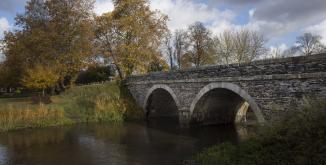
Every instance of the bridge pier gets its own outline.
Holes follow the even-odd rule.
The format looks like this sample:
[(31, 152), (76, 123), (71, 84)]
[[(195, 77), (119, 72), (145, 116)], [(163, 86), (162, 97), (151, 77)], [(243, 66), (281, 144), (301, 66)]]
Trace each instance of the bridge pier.
[(189, 109), (190, 108), (181, 108), (183, 109), (179, 109), (179, 123), (181, 127), (189, 127), (191, 118), (191, 113)]

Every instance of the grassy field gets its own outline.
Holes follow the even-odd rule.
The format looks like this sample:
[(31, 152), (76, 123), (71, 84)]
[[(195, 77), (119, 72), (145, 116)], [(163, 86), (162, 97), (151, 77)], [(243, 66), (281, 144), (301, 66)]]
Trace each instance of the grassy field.
[(54, 126), (68, 124), (87, 122), (122, 122), (127, 119), (141, 118), (143, 114), (140, 108), (136, 105), (131, 97), (115, 83), (111, 83), (83, 86), (77, 86), (70, 89), (60, 95), (52, 97), (53, 103), (47, 105), (39, 104), (32, 104), (31, 98), (0, 98), (0, 131), (5, 131), (17, 129)]

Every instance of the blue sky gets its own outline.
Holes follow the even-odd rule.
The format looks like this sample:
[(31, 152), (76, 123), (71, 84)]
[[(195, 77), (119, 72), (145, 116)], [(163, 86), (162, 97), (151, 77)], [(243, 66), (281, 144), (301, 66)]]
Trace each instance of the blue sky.
[[(168, 25), (171, 30), (185, 28), (190, 24), (196, 21), (200, 21), (204, 23), (211, 29), (214, 34), (218, 34), (225, 30), (243, 28), (248, 28), (257, 31), (265, 36), (268, 41), (266, 46), (270, 48), (280, 47), (280, 49), (285, 49), (293, 45), (297, 36), (305, 32), (310, 32), (321, 35), (323, 38), (322, 42), (326, 44), (326, 0), (150, 0), (152, 9), (157, 9), (169, 16), (169, 20)], [(24, 6), (27, 0), (0, 0), (0, 37), (3, 37), (3, 31), (14, 29), (14, 18), (16, 14), (24, 12)], [(99, 15), (105, 12), (112, 11), (113, 7), (111, 0), (96, 0), (95, 7), (95, 12)]]

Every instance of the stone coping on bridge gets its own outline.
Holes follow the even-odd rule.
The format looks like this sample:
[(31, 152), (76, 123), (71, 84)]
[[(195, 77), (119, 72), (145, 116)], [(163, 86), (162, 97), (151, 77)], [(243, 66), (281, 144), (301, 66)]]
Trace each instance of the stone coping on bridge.
[[(185, 83), (184, 78), (188, 81), (198, 81), (193, 79), (203, 79), (201, 81), (219, 81), (219, 79), (224, 81), (226, 80), (230, 81), (245, 80), (261, 79), (265, 80), (270, 79), (286, 79), (305, 78), (309, 78), (319, 76), (325, 77), (326, 65), (326, 54), (316, 54), (318, 55), (303, 56), (284, 58), (278, 59), (274, 59), (255, 61), (251, 63), (248, 63), (225, 65), (208, 66), (204, 67), (178, 70), (174, 70), (169, 72), (157, 72), (151, 73), (144, 75), (136, 75), (128, 77), (126, 81), (129, 82), (143, 81), (168, 80), (179, 80)], [(212, 77), (215, 80), (211, 80)]]
[(203, 78), (187, 79), (167, 80), (156, 80), (136, 81), (130, 81), (126, 83), (128, 84), (159, 84), (163, 83), (163, 84), (184, 83), (200, 83), (221, 82), (228, 82), (245, 81), (272, 80), (283, 80), (300, 79), (321, 78), (326, 78), (326, 72), (319, 72), (317, 73), (313, 73), (293, 74), (285, 74), (265, 75), (261, 75), (245, 77), (228, 77), (208, 78)]

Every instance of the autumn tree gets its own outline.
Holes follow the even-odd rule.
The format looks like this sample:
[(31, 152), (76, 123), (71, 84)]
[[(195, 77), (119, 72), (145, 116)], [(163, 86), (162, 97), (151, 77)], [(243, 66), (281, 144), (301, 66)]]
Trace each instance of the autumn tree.
[(188, 49), (185, 55), (186, 57), (182, 58), (185, 60), (184, 63), (190, 63), (186, 65), (189, 65), (197, 67), (215, 63), (215, 57), (213, 51), (213, 40), (211, 36), (211, 32), (202, 24), (204, 23), (197, 22), (192, 25), (189, 26), (187, 33), (187, 44)]
[(45, 89), (49, 88), (54, 86), (59, 78), (59, 75), (50, 68), (48, 67), (44, 67), (40, 65), (36, 65), (35, 67), (27, 70), (21, 79), (22, 85), (29, 89), (37, 90), (41, 90), (42, 92), (43, 98), (45, 94)]
[(318, 53), (321, 53), (325, 48), (326, 47), (322, 45), (320, 41), (321, 40), (321, 36), (317, 35), (314, 35), (310, 33), (305, 33), (301, 36), (297, 37), (296, 46), (295, 45), (293, 49), (294, 49), (302, 53), (304, 54), (302, 55), (310, 55)]
[(52, 41), (51, 46), (55, 51), (51, 55), (55, 57), (55, 65), (57, 66), (56, 70), (59, 71), (61, 85), (65, 77), (69, 77), (73, 79), (71, 82), (76, 78), (79, 71), (86, 66), (89, 61), (94, 53), (93, 50), (93, 41), (94, 37), (92, 24), (93, 22), (93, 12), (94, 0), (51, 0), (45, 2), (48, 8), (51, 19), (51, 23), (49, 24), (49, 28), (52, 35), (50, 37)]
[(132, 74), (139, 73), (146, 73), (149, 65), (153, 60), (156, 60), (156, 56), (159, 55), (159, 47), (162, 42), (162, 38), (167, 31), (166, 20), (168, 18), (157, 11), (151, 11), (150, 9), (148, 0), (113, 0), (114, 6), (115, 6), (113, 11), (102, 15), (97, 18), (96, 34), (97, 42), (100, 52), (106, 57), (113, 61), (121, 79)]
[(16, 15), (16, 25), (20, 27), (16, 30), (5, 34), (4, 41), (5, 66), (9, 68), (9, 72), (12, 78), (11, 82), (12, 84), (21, 85), (19, 79), (24, 75), (26, 70), (36, 67), (35, 65), (50, 66), (57, 72), (60, 77), (58, 82), (62, 82), (67, 77), (75, 77), (79, 70), (85, 66), (89, 57), (93, 54), (92, 49), (93, 34), (92, 27), (93, 5), (94, 1), (84, 0), (32, 0), (27, 2), (25, 13)]

